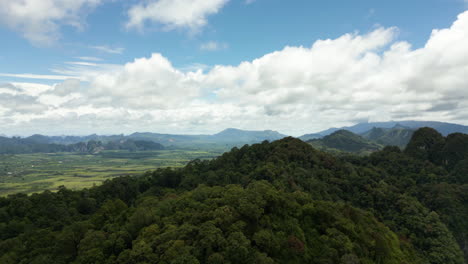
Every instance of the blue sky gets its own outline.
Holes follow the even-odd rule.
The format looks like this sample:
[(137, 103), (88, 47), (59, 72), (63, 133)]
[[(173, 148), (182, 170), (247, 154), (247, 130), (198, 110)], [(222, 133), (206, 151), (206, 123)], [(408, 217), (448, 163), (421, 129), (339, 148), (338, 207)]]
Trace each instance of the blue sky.
[[(360, 121), (383, 121), (393, 119), (434, 119), (457, 122), (465, 120), (465, 102), (460, 98), (456, 101), (445, 93), (461, 92), (464, 83), (456, 82), (453, 70), (430, 83), (440, 84), (450, 79), (448, 91), (439, 91), (437, 87), (429, 87), (422, 79), (422, 62), (437, 68), (430, 60), (438, 52), (425, 48), (434, 29), (452, 29), (449, 33), (435, 39), (433, 46), (442, 49), (453, 45), (440, 40), (445, 37), (456, 39), (452, 59), (466, 55), (461, 43), (465, 40), (464, 19), (456, 18), (468, 8), (464, 0), (360, 1), (208, 0), (75, 0), (0, 0), (0, 84), (0, 100), (9, 101), (0, 110), (0, 125), (6, 128), (5, 134), (29, 134), (37, 132), (52, 134), (81, 134), (143, 131), (182, 133), (212, 133), (230, 126), (248, 129), (276, 129), (282, 132), (296, 135)], [(348, 49), (360, 50), (344, 54), (349, 60), (330, 62), (330, 72), (295, 68), (294, 62), (305, 67), (323, 62), (320, 55), (333, 57)], [(398, 57), (413, 67), (397, 73), (398, 66), (391, 66), (383, 54), (402, 44), (409, 46)], [(376, 110), (377, 94), (391, 94), (400, 93), (401, 98), (415, 97), (398, 105), (392, 104)], [(330, 81), (342, 78), (336, 66), (350, 62), (349, 69), (364, 62), (361, 71), (345, 73), (347, 79), (337, 84)], [(329, 95), (332, 91), (345, 97), (357, 97), (347, 105)], [(374, 84), (376, 78), (385, 78), (395, 83), (394, 88)], [(457, 65), (456, 74), (464, 75), (467, 61), (453, 61)], [(330, 48), (320, 49), (312, 46), (318, 41), (328, 39)], [(282, 63), (293, 66), (285, 69), (277, 69)], [(457, 20), (461, 25), (456, 30), (452, 27)], [(302, 82), (291, 81), (294, 76)], [(297, 117), (296, 123), (290, 120), (293, 116)], [(421, 102), (416, 97), (427, 98)], [(354, 77), (361, 74), (362, 80)], [(60, 129), (52, 124), (61, 124)]]
[[(349, 32), (367, 32), (379, 25), (387, 27), (397, 26), (400, 30), (400, 37), (418, 47), (423, 46), (433, 28), (449, 27), (456, 16), (465, 9), (463, 2), (456, 0), (371, 1), (373, 0), (345, 1), (341, 0), (317, 1), (294, 0), (287, 3), (283, 0), (258, 0), (250, 4), (240, 0), (231, 0), (216, 14), (208, 16), (209, 24), (194, 35), (186, 30), (161, 31), (160, 25), (150, 25), (142, 32), (125, 29), (124, 24), (128, 18), (126, 12), (132, 1), (118, 1), (102, 4), (89, 13), (83, 30), (78, 30), (67, 25), (60, 29), (61, 38), (50, 46), (31, 43), (16, 32), (4, 26), (0, 30), (2, 41), (0, 73), (22, 73), (51, 74), (50, 69), (69, 61), (74, 61), (78, 57), (98, 57), (109, 63), (127, 63), (135, 58), (144, 57), (155, 52), (161, 53), (172, 61), (175, 67), (185, 67), (197, 63), (209, 65), (221, 64), (236, 65), (243, 61), (249, 61), (271, 52), (281, 49), (285, 46), (309, 46), (317, 39), (335, 38)], [(212, 41), (228, 45), (223, 50), (213, 52), (201, 50), (199, 46)], [(106, 46), (110, 48), (123, 48), (122, 54), (113, 54), (90, 48), (92, 46)], [(11, 79), (1, 78), (4, 82)]]

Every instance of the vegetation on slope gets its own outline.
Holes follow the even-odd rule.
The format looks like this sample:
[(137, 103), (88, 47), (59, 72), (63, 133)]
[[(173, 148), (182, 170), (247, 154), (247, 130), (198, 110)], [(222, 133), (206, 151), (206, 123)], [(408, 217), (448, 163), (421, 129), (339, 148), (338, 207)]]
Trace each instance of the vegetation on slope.
[[(452, 169), (448, 166), (434, 163), (418, 154), (413, 158), (411, 148), (405, 153), (396, 147), (387, 147), (366, 157), (351, 156), (337, 157), (318, 151), (298, 139), (287, 138), (271, 143), (266, 142), (234, 149), (211, 161), (193, 161), (182, 169), (160, 169), (140, 177), (123, 177), (108, 181), (101, 186), (81, 191), (62, 189), (57, 193), (47, 192), (30, 196), (16, 195), (0, 199), (0, 263), (274, 263), (464, 263), (462, 250), (467, 232), (466, 222), (468, 202), (467, 174), (458, 175), (466, 166), (464, 158)], [(416, 133), (414, 140), (419, 142), (418, 135), (431, 138), (432, 134)], [(446, 152), (438, 152), (436, 161)]]
[(342, 151), (363, 154), (372, 152), (377, 151), (383, 148), (383, 146), (378, 144), (358, 135), (346, 130), (340, 130), (331, 134), (320, 139), (314, 139), (306, 141), (316, 148), (321, 150), (328, 151)]
[(375, 142), (382, 145), (389, 146), (397, 146), (403, 148), (409, 143), (415, 130), (399, 126), (391, 128), (378, 128), (374, 127), (374, 128), (360, 135), (367, 139)]

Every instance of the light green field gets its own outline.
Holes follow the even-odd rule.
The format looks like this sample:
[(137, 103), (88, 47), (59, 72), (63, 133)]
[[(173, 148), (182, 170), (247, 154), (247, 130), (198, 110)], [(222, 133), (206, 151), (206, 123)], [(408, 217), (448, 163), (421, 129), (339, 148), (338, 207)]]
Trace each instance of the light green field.
[(161, 167), (182, 167), (190, 161), (194, 159), (209, 159), (218, 156), (221, 152), (209, 151), (161, 150), (163, 151), (144, 151), (138, 152), (116, 151), (106, 151), (96, 155), (82, 155), (74, 153), (34, 154), (4, 155), (0, 155), (0, 196), (21, 192), (29, 194), (46, 190), (54, 191), (61, 185), (74, 190), (86, 188), (98, 185), (107, 179), (124, 175), (138, 175), (150, 170), (154, 170)]

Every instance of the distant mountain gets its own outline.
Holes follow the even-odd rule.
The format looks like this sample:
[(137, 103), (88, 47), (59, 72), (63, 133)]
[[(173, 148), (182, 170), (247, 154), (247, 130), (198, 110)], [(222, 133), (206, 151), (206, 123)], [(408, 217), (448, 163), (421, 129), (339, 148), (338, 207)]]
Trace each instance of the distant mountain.
[(56, 143), (51, 141), (50, 137), (37, 134), (33, 135), (24, 139), (25, 142), (36, 144), (43, 144)]
[(196, 143), (205, 141), (210, 136), (204, 135), (183, 135), (163, 134), (146, 132), (142, 133), (138, 132), (125, 137), (127, 138), (137, 140), (145, 140), (159, 143), (167, 146), (172, 145), (176, 145), (192, 143)]
[(359, 153), (363, 154), (380, 150), (383, 146), (376, 143), (372, 141), (346, 130), (339, 130), (329, 135), (324, 137), (320, 139), (313, 139), (306, 142), (310, 143), (313, 146), (319, 149), (327, 151), (342, 151), (346, 152)]
[(375, 127), (378, 128), (392, 128), (396, 126), (401, 126), (407, 128), (416, 130), (416, 129), (424, 127), (428, 127), (432, 128), (436, 130), (440, 133), (445, 136), (452, 133), (463, 133), (468, 134), (468, 126), (450, 123), (431, 121), (391, 121), (389, 122), (381, 122), (361, 123), (348, 127), (336, 128), (332, 128), (316, 133), (317, 134), (323, 136), (329, 135), (336, 131), (341, 130), (347, 130), (357, 134), (361, 134), (366, 132), (370, 130)]
[(379, 128), (375, 127), (368, 131), (361, 134), (361, 136), (367, 139), (375, 142), (382, 145), (389, 146), (389, 145), (394, 146), (398, 146), (402, 148), (406, 146), (411, 139), (415, 130), (399, 125), (392, 128)]
[(0, 154), (14, 154), (37, 153), (47, 153), (70, 152), (78, 153), (95, 154), (105, 150), (123, 150), (134, 151), (157, 150), (165, 149), (163, 145), (150, 141), (146, 141), (126, 139), (116, 141), (104, 142), (91, 140), (86, 142), (81, 142), (67, 145), (63, 144), (47, 143), (47, 137), (36, 135), (37, 136), (29, 137), (24, 139), (17, 137), (10, 138), (0, 137)]
[(287, 136), (274, 131), (269, 130), (261, 131), (249, 131), (230, 128), (213, 135), (175, 135), (169, 134), (147, 133), (135, 133), (128, 136), (129, 139), (148, 140), (162, 144), (166, 146), (187, 147), (201, 147), (217, 145), (227, 145), (231, 146), (256, 143), (261, 142), (265, 140), (272, 141), (286, 137)]
[(124, 135), (101, 136), (94, 134), (86, 136), (47, 136), (36, 134), (25, 138), (24, 139), (26, 142), (40, 144), (61, 144), (65, 145), (74, 144), (82, 142), (95, 141), (100, 141), (105, 143), (120, 140), (125, 139)]
[(323, 137), (323, 135), (318, 133), (313, 133), (309, 134), (306, 134), (302, 136), (301, 136), (298, 138), (304, 141), (308, 141), (314, 139), (318, 139)]
[(270, 130), (260, 131), (249, 131), (231, 128), (225, 130), (210, 137), (210, 139), (215, 141), (232, 142), (242, 141), (245, 142), (260, 142), (265, 140), (272, 141), (278, 140), (286, 137), (287, 136), (279, 133), (280, 132)]
[(123, 140), (113, 141), (105, 143), (98, 141), (90, 140), (92, 141), (85, 142), (75, 143), (77, 144), (66, 145), (68, 150), (71, 152), (87, 153), (94, 154), (98, 153), (104, 150), (117, 150), (138, 151), (163, 150), (164, 146), (158, 143), (150, 141), (133, 140), (129, 139), (125, 139)]
[[(198, 149), (205, 148), (221, 148), (227, 150), (235, 146), (240, 146), (247, 144), (259, 143), (265, 140), (272, 141), (284, 138), (287, 136), (271, 130), (259, 131), (250, 131), (230, 128), (213, 135), (180, 135), (152, 133), (134, 133), (128, 136), (120, 135), (102, 136), (94, 134), (87, 136), (46, 136), (37, 134), (24, 138), (14, 137), (16, 138), (3, 138), (4, 145), (0, 145), (0, 153), (30, 153), (31, 151), (31, 146), (40, 146), (39, 149), (44, 151), (33, 151), (36, 152), (60, 152), (69, 149), (67, 146), (72, 145), (77, 145), (77, 148), (83, 150), (86, 148), (83, 144), (92, 141), (104, 144), (121, 141), (141, 142), (142, 141), (160, 144), (167, 147), (184, 148), (194, 148)], [(18, 148), (18, 152), (14, 148)], [(29, 145), (29, 147), (24, 146)]]
[(443, 136), (456, 133), (468, 134), (468, 126), (441, 122), (429, 121), (393, 121), (389, 122), (361, 123), (353, 126), (340, 128), (331, 128), (317, 133), (304, 135), (299, 138), (323, 150), (330, 151), (363, 152), (375, 151), (377, 146), (397, 146), (403, 149), (409, 143), (414, 133), (417, 129), (425, 127), (432, 128)]

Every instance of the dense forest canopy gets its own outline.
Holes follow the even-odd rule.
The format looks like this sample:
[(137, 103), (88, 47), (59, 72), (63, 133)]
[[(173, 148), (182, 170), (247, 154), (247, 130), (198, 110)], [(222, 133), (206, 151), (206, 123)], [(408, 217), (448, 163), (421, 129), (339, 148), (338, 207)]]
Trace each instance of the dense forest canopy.
[(299, 139), (289, 138), (233, 149), (218, 158), (208, 161), (194, 160), (182, 169), (159, 169), (138, 177), (122, 177), (107, 181), (101, 186), (76, 192), (62, 187), (57, 193), (48, 192), (28, 196), (19, 194), (0, 199), (0, 263), (305, 263), (400, 263), (463, 264), (468, 258), (468, 184), (468, 135), (457, 134), (444, 137), (431, 128), (417, 130), (404, 152), (397, 147), (386, 147), (382, 150), (363, 157), (351, 155), (337, 157), (317, 150)]

